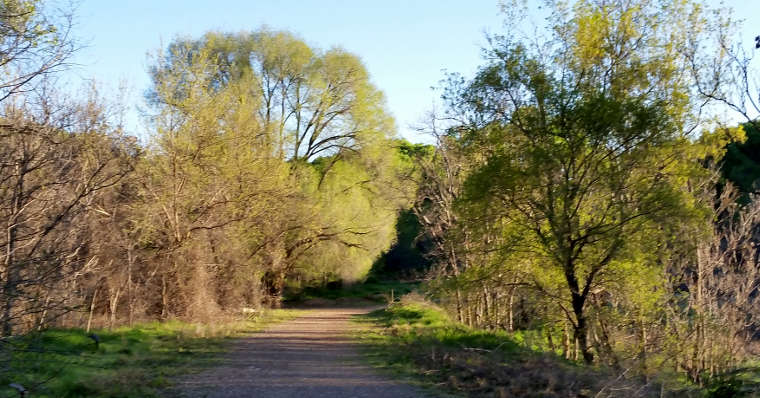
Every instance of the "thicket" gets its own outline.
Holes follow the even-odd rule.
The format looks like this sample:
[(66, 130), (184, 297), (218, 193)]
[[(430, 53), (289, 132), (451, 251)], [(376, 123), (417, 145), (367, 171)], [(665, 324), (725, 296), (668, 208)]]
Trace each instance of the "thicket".
[[(366, 315), (363, 320), (383, 326), (361, 336), (369, 348), (367, 354), (372, 362), (406, 376), (412, 376), (430, 384), (440, 395), (445, 390), (452, 390), (463, 396), (480, 397), (705, 397), (704, 390), (691, 386), (674, 383), (668, 386), (658, 382), (648, 382), (640, 378), (626, 376), (607, 368), (581, 366), (576, 362), (558, 356), (556, 348), (550, 348), (540, 330), (520, 330), (512, 332), (469, 327), (453, 319), (440, 308), (413, 293), (385, 308)], [(749, 386), (739, 384), (733, 392), (749, 391)]]

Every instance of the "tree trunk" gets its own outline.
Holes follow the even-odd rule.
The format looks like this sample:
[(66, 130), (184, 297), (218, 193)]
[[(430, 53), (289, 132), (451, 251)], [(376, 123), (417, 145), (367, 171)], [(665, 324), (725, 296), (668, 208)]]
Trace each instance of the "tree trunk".
[(563, 328), (563, 332), (562, 349), (563, 351), (562, 356), (566, 359), (570, 360), (570, 334), (568, 330), (568, 328), (567, 321), (565, 321)]
[(463, 323), (464, 323), (463, 311), (462, 306), (462, 296), (459, 287), (457, 287), (456, 290), (456, 304), (457, 318), (458, 322)]
[(640, 366), (640, 372), (644, 377), (646, 382), (648, 382), (647, 367), (647, 338), (646, 327), (643, 321), (640, 321), (640, 334), (641, 346), (639, 358)]
[(513, 311), (514, 303), (514, 297), (515, 289), (514, 287), (510, 289), (507, 313), (507, 329), (510, 333), (514, 331), (514, 309)]
[(15, 240), (16, 230), (15, 224), (7, 228), (7, 236), (6, 253), (4, 261), (5, 275), (3, 289), (4, 302), (3, 313), (3, 328), (2, 332), (3, 336), (10, 336), (13, 331), (13, 324), (12, 320), (13, 314), (14, 301), (16, 293), (16, 282), (18, 278), (18, 272), (14, 263)]
[(25, 162), (16, 167), (18, 174), (18, 178), (14, 188), (12, 199), (12, 204), (11, 215), (8, 220), (8, 224), (6, 227), (7, 234), (6, 253), (4, 260), (4, 272), (5, 282), (3, 286), (4, 303), (3, 314), (3, 328), (2, 332), (3, 336), (10, 336), (13, 332), (13, 312), (17, 290), (17, 285), (20, 278), (18, 266), (15, 262), (16, 238), (18, 224), (20, 223), (18, 219), (23, 206), (24, 178), (26, 171)]
[(43, 309), (43, 310), (38, 321), (37, 331), (38, 330), (39, 331), (43, 329), (47, 315), (49, 307), (48, 308), (51, 297), (50, 294), (47, 294), (45, 299), (45, 303)]
[(588, 364), (592, 363), (594, 358), (592, 353), (588, 344), (588, 328), (586, 315), (584, 309), (585, 300), (583, 296), (573, 291), (572, 296), (572, 300), (573, 310), (576, 322), (574, 326), (574, 337), (577, 342), (579, 349), (584, 361)]
[(700, 365), (703, 360), (704, 334), (704, 313), (703, 290), (705, 261), (710, 257), (704, 253), (705, 247), (701, 245), (697, 247), (697, 259), (696, 288), (695, 297), (696, 327), (694, 344), (691, 361), (690, 377), (692, 381), (702, 386), (701, 374), (704, 367)]
[(503, 328), (502, 319), (500, 297), (500, 291), (495, 289), (491, 297), (492, 309), (491, 311), (492, 315), (493, 329), (495, 330)]
[(167, 288), (166, 273), (162, 274), (162, 305), (161, 318), (162, 320), (166, 320), (168, 316), (168, 293)]
[(466, 297), (467, 317), (467, 323), (469, 327), (473, 327), (473, 320), (474, 318), (472, 301), (470, 296), (469, 293)]
[(89, 333), (91, 326), (93, 315), (96, 300), (99, 289), (97, 286), (93, 293), (89, 310), (88, 320), (86, 326), (86, 332)]
[(134, 259), (133, 259), (131, 246), (127, 251), (128, 266), (127, 273), (127, 289), (128, 311), (128, 320), (129, 326), (133, 325), (134, 300), (134, 295), (132, 283), (132, 267)]
[(572, 359), (573, 361), (577, 361), (579, 358), (579, 345), (577, 337), (574, 337), (573, 340), (573, 352)]
[(483, 303), (483, 314), (484, 326), (488, 329), (493, 329), (492, 320), (493, 316), (491, 312), (492, 309), (490, 299), (490, 295), (488, 291), (487, 287), (484, 283), (482, 287)]
[(110, 314), (109, 325), (109, 329), (113, 329), (115, 325), (116, 321), (116, 313), (120, 296), (122, 291), (120, 287), (115, 289), (115, 292), (111, 292), (109, 296), (109, 308)]

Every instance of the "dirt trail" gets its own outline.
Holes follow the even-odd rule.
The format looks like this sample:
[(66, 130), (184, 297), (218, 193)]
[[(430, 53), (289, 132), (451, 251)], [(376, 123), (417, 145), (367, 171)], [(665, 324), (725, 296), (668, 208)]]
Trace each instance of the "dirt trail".
[(278, 398), (347, 397), (387, 398), (424, 397), (431, 396), (420, 389), (393, 380), (387, 376), (381, 375), (363, 363), (349, 333), (357, 326), (350, 321), (353, 315), (365, 313), (370, 309), (354, 308), (307, 310), (299, 318), (278, 324), (263, 332), (251, 334), (239, 340), (218, 366), (198, 374), (179, 379), (177, 389), (181, 397), (255, 397)]

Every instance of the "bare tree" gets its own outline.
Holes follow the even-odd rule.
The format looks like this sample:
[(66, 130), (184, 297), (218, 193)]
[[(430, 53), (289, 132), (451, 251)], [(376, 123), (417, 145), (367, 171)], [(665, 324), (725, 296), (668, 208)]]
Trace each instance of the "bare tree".
[(82, 258), (88, 241), (81, 236), (84, 232), (78, 221), (87, 210), (86, 204), (101, 191), (114, 185), (131, 170), (114, 155), (118, 150), (118, 142), (108, 142), (102, 117), (92, 106), (54, 105), (45, 91), (45, 99), (34, 104), (14, 102), (6, 104), (0, 124), (0, 219), (5, 233), (0, 238), (2, 260), (2, 314), (0, 318), (4, 335), (12, 334), (16, 325), (30, 316), (46, 313), (49, 308), (66, 304), (68, 294), (52, 294), (61, 286), (56, 283), (75, 274), (74, 270), (88, 262)]
[(673, 279), (670, 283), (678, 288), (672, 300), (670, 325), (677, 342), (675, 349), (679, 354), (674, 360), (677, 368), (682, 368), (693, 381), (701, 383), (708, 378), (735, 368), (745, 359), (757, 354), (753, 349), (753, 340), (760, 327), (760, 312), (757, 307), (757, 291), (760, 286), (760, 264), (758, 258), (760, 223), (760, 198), (753, 194), (745, 205), (740, 199), (742, 194), (732, 185), (718, 184), (718, 172), (713, 172), (713, 178), (707, 183), (700, 187), (696, 195), (713, 209), (713, 216), (706, 220), (709, 224), (705, 230), (682, 231), (685, 240), (677, 244), (676, 255), (669, 261), (673, 267), (669, 272)]
[[(737, 114), (747, 122), (759, 127), (757, 119), (760, 114), (760, 77), (756, 71), (757, 62), (756, 55), (760, 45), (760, 35), (755, 38), (754, 46), (747, 47), (736, 30), (737, 23), (727, 11), (716, 15), (719, 16), (712, 20), (705, 20), (704, 25), (712, 25), (702, 33), (691, 37), (688, 44), (680, 51), (684, 54), (691, 71), (696, 91), (704, 100), (702, 107), (713, 101), (721, 104)], [(716, 51), (705, 51), (706, 46), (713, 46)]]
[(41, 0), (29, 1), (0, 1), (0, 103), (16, 94), (28, 92), (36, 88), (43, 77), (54, 74), (67, 66), (67, 62), (77, 46), (71, 35), (72, 21), (72, 11), (65, 9), (55, 9), (55, 4), (46, 3)]

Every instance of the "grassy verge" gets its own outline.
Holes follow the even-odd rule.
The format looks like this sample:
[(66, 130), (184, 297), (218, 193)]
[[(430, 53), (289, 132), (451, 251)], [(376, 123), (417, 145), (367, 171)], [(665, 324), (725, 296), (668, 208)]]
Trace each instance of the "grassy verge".
[(629, 376), (629, 371), (614, 372), (605, 368), (589, 367), (566, 360), (552, 352), (541, 350), (522, 334), (474, 330), (457, 323), (436, 307), (417, 298), (408, 296), (385, 309), (371, 313), (360, 320), (377, 326), (362, 334), (361, 339), (367, 348), (367, 354), (373, 364), (460, 395), (485, 397), (597, 397), (704, 396), (701, 392), (689, 390), (665, 391), (661, 385)]
[(210, 324), (194, 324), (175, 321), (149, 323), (109, 330), (93, 330), (99, 341), (99, 345), (81, 329), (64, 329), (48, 330), (7, 341), (1, 352), (3, 368), (0, 372), (0, 396), (19, 397), (18, 393), (8, 385), (14, 382), (25, 387), (33, 397), (143, 397), (158, 396), (162, 389), (168, 387), (173, 376), (195, 372), (213, 364), (216, 358), (224, 351), (229, 338), (238, 336), (242, 333), (256, 330), (277, 321), (288, 319), (296, 315), (294, 310), (277, 310), (266, 312), (256, 318), (240, 321), (221, 322)]

